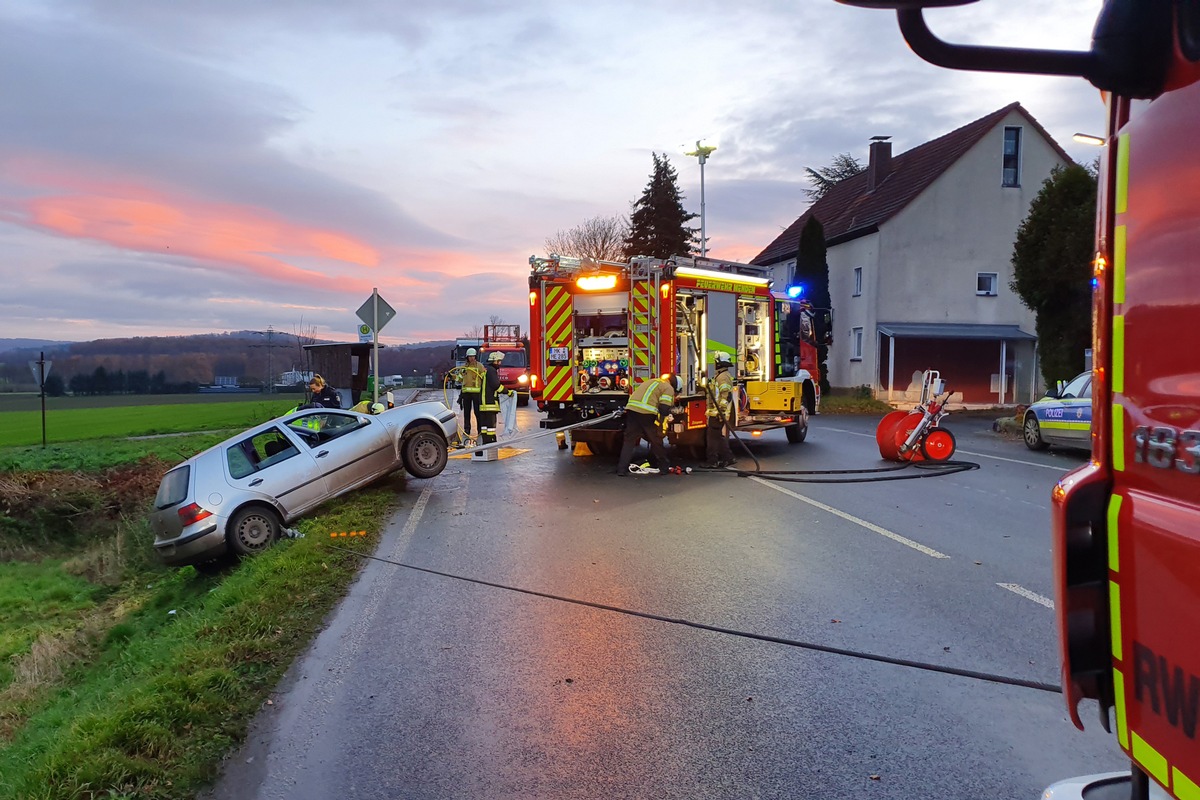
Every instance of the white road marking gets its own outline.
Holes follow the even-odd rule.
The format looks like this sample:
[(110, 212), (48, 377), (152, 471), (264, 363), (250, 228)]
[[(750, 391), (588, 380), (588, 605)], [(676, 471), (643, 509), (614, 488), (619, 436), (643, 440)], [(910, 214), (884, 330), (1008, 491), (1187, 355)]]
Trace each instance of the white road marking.
[[(970, 451), (956, 450), (956, 455), (960, 454), (986, 458), (1002, 461), (1054, 470), (1058, 472), (1065, 473), (1074, 467), (1070, 466), (1051, 465), (991, 455)], [(861, 436), (869, 438), (874, 438), (874, 434), (867, 434), (859, 432), (842, 429), (830, 428), (822, 428), (822, 430)]]
[(858, 525), (880, 535), (902, 544), (934, 558), (949, 559), (949, 556), (891, 531), (842, 511), (799, 494), (770, 481), (752, 476), (751, 480)]
[(1055, 605), (1052, 600), (1016, 584), (1008, 583), (997, 583), (998, 586), (1034, 602), (1053, 610)]

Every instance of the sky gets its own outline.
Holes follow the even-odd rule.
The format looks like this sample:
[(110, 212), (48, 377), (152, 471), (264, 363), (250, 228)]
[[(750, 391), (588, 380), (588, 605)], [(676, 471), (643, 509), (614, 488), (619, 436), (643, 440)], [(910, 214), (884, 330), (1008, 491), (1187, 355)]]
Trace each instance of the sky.
[[(657, 1), (595, 0), (588, 4), (533, 0), (176, 0), (8, 0), (0, 6), (0, 338), (70, 340), (269, 329), (348, 341), (356, 336), (356, 311), (375, 289), (398, 312), (378, 336), (385, 345), (452, 338), (495, 317), (527, 326), (528, 262), (550, 236), (597, 216), (627, 215), (652, 174), (654, 152), (670, 157), (688, 211), (700, 211), (700, 166), (687, 152), (699, 141), (717, 147), (704, 168), (705, 225), (711, 257), (751, 260), (808, 207), (804, 167), (823, 167), (844, 151), (865, 163), (870, 136), (890, 134), (896, 155), (1018, 100), (1078, 162), (1090, 162), (1097, 151), (1071, 141), (1073, 132), (1104, 133), (1100, 93), (1081, 79), (951, 72), (921, 62), (902, 41), (893, 12), (858, 9), (827, 0)], [(1101, 0), (983, 0), (974, 5), (925, 12), (935, 34), (954, 42), (1085, 50)]]

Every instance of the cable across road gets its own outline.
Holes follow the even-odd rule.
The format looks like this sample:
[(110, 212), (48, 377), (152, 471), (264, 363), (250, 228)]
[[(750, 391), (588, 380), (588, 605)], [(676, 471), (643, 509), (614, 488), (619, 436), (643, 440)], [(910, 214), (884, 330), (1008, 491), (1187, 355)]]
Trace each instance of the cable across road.
[(405, 563), (356, 551), (330, 544), (324, 544), (329, 548), (398, 567), (454, 580), (574, 605), (746, 639), (858, 659), (967, 678), (975, 680), (1062, 694), (1062, 688), (1058, 685), (877, 654), (766, 634), (751, 632), (597, 602), (568, 597), (551, 593), (519, 587)]

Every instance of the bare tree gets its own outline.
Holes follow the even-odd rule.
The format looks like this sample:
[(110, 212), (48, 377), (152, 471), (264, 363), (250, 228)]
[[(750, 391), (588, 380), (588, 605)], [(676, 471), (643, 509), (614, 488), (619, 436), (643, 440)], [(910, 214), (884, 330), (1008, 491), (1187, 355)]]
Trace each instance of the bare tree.
[(466, 330), (461, 334), (461, 338), (482, 338), (482, 326), (477, 324)]
[(316, 343), (316, 326), (312, 324), (306, 324), (301, 316), (300, 321), (292, 325), (292, 333), (296, 339), (297, 353), (297, 362), (301, 370), (306, 370), (309, 362), (308, 355), (304, 349), (304, 345)]
[(607, 217), (601, 216), (594, 217), (567, 231), (559, 231), (545, 240), (546, 253), (582, 258), (614, 261), (623, 259), (624, 242), (629, 230), (629, 223), (624, 217), (617, 215)]
[(505, 324), (503, 318), (495, 314), (490, 315), (488, 320), (488, 324), (493, 326), (498, 325)]

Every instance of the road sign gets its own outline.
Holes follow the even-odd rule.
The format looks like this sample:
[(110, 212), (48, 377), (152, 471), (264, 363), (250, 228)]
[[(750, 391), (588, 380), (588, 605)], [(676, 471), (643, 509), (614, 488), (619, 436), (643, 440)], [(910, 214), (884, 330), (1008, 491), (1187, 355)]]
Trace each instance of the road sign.
[(358, 326), (358, 335), (360, 343), (370, 343), (373, 339), (373, 333), (370, 324), (363, 323)]
[[(35, 360), (28, 362), (33, 376), (34, 382), (40, 386), (45, 377), (48, 377), (51, 370), (52, 361), (46, 360), (40, 362)], [(40, 370), (39, 364), (44, 365), (44, 373)]]
[[(376, 331), (382, 330), (389, 321), (396, 315), (396, 311), (381, 297), (375, 293), (365, 301), (355, 314), (368, 326), (375, 326)], [(376, 302), (378, 311), (378, 321), (375, 320), (375, 312)]]

